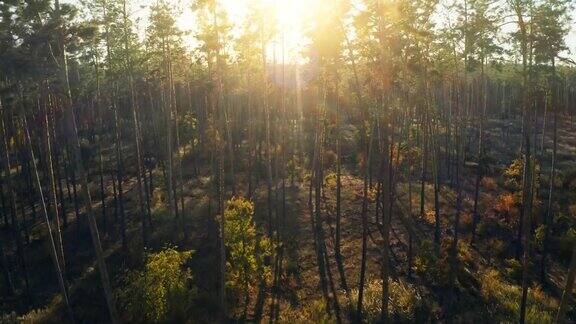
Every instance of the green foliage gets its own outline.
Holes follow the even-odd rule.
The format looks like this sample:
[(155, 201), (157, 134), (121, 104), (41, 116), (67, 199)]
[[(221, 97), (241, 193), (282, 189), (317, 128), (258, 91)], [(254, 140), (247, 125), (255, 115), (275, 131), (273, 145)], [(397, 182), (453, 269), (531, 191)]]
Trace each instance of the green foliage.
[(561, 52), (566, 49), (565, 38), (568, 33), (571, 20), (568, 14), (570, 0), (549, 0), (538, 5), (533, 12), (532, 22), (535, 27), (532, 33), (535, 58), (537, 62), (542, 62), (547, 63)]
[(291, 324), (294, 323), (313, 323), (326, 324), (333, 323), (336, 321), (333, 315), (328, 314), (326, 306), (323, 300), (315, 300), (310, 303), (306, 304), (300, 309), (289, 307), (281, 312), (279, 320), (279, 323)]
[(505, 265), (505, 269), (504, 270), (507, 278), (518, 282), (521, 280), (522, 272), (522, 265), (518, 260), (511, 258), (512, 259), (507, 259), (504, 261)]
[(546, 233), (546, 225), (544, 225), (542, 224), (536, 228), (534, 235), (534, 243), (536, 248), (541, 249), (542, 249)]
[(6, 324), (29, 323), (58, 323), (57, 317), (55, 317), (53, 305), (51, 307), (44, 309), (35, 309), (30, 311), (22, 316), (18, 316), (15, 312), (0, 315), (0, 324)]
[[(423, 299), (419, 291), (412, 285), (401, 280), (391, 280), (389, 283), (389, 289), (390, 299), (388, 311), (388, 315), (394, 319), (394, 322), (413, 322), (417, 320), (418, 316), (422, 311), (424, 307)], [(363, 315), (365, 323), (375, 323), (380, 317), (382, 306), (382, 280), (372, 280), (367, 282), (364, 289), (363, 306)], [(351, 290), (351, 305), (356, 306), (358, 298), (358, 289)], [(353, 313), (355, 310), (351, 310)]]
[(192, 255), (191, 251), (180, 252), (171, 247), (160, 252), (147, 255), (144, 269), (129, 272), (125, 278), (125, 286), (119, 292), (119, 299), (131, 320), (135, 322), (177, 322), (186, 319), (195, 293), (190, 287), (192, 276), (191, 271), (184, 266)]
[[(491, 316), (495, 319), (495, 322), (519, 322), (519, 312), (521, 296), (522, 292), (521, 287), (504, 282), (497, 270), (490, 270), (481, 276), (481, 295), (487, 305), (487, 310)], [(529, 289), (528, 296), (526, 318), (526, 323), (552, 323), (554, 313), (557, 307), (556, 301), (542, 292), (538, 286)]]
[(269, 238), (263, 235), (259, 235), (253, 218), (254, 214), (254, 206), (252, 202), (243, 198), (234, 198), (229, 200), (224, 214), (225, 222), (225, 243), (227, 251), (227, 258), (226, 262), (227, 270), (227, 286), (237, 293), (242, 292), (248, 293), (247, 289), (257, 281), (265, 278), (269, 273), (269, 266), (265, 265), (265, 258), (272, 255), (273, 245)]
[[(57, 324), (62, 323), (63, 320), (68, 319), (63, 303), (62, 299), (60, 295), (56, 295), (50, 300), (48, 304), (41, 308), (28, 310), (27, 313), (19, 315), (14, 311), (7, 313), (0, 313), (0, 324), (34, 323), (53, 324)], [(76, 313), (80, 315), (80, 312)]]
[[(449, 285), (450, 275), (452, 268), (451, 263), (453, 251), (453, 239), (445, 237), (441, 243), (440, 252), (440, 256), (432, 269), (431, 273), (438, 281), (441, 285)], [(471, 267), (473, 264), (473, 260), (468, 243), (462, 240), (459, 240), (456, 249), (456, 255), (457, 259), (456, 264), (456, 273), (455, 277), (458, 278), (460, 273), (464, 273), (463, 268), (466, 267)]]
[[(510, 190), (514, 191), (518, 191), (522, 190), (523, 177), (524, 167), (524, 162), (523, 158), (516, 158), (511, 164), (503, 173), (505, 180), (505, 187)], [(533, 188), (539, 188), (540, 182), (540, 166), (537, 160), (532, 157), (531, 159), (531, 163), (534, 168), (535, 183)]]
[(336, 188), (337, 184), (337, 177), (336, 173), (330, 172), (332, 173), (328, 173), (325, 177), (324, 182), (327, 188), (332, 189)]
[(179, 117), (179, 130), (182, 143), (187, 144), (191, 144), (194, 139), (197, 135), (197, 119), (190, 113), (188, 112)]
[(415, 272), (421, 275), (425, 275), (430, 267), (436, 262), (437, 258), (434, 252), (433, 246), (433, 242), (430, 240), (423, 240), (420, 245), (418, 254), (414, 261), (414, 268)]
[(507, 246), (505, 242), (502, 240), (495, 238), (490, 238), (487, 243), (488, 251), (490, 255), (498, 257), (503, 257), (505, 254)]
[(522, 159), (519, 158), (514, 160), (508, 168), (504, 170), (503, 174), (505, 179), (505, 187), (511, 190), (521, 190), (522, 174), (524, 164)]

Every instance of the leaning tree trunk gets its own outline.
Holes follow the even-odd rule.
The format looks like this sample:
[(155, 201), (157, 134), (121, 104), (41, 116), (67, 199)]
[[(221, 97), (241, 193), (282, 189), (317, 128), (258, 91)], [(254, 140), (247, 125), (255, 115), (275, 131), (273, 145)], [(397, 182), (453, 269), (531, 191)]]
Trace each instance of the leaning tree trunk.
[[(48, 231), (50, 246), (50, 251), (57, 277), (61, 295), (68, 312), (69, 319), (74, 323), (74, 316), (71, 308), (65, 283), (61, 266), (61, 261), (64, 257), (60, 257), (56, 247), (56, 241), (54, 237), (60, 234), (59, 229), (54, 233), (50, 221), (42, 189), (42, 185), (36, 164), (35, 156), (25, 115), (23, 118), (23, 124), (33, 169), (35, 176), (37, 188), (40, 198), (41, 205)], [(50, 191), (53, 192), (51, 184)]]
[(56, 246), (56, 250), (60, 266), (61, 271), (65, 276), (66, 270), (66, 264), (64, 256), (63, 244), (60, 226), (60, 217), (58, 207), (58, 202), (56, 192), (56, 188), (54, 172), (52, 160), (52, 151), (50, 127), (48, 117), (48, 113), (45, 109), (44, 115), (45, 131), (45, 138), (46, 164), (49, 182), (48, 184), (49, 188), (49, 200), (51, 200), (50, 206), (54, 224), (54, 238)]
[(66, 105), (64, 108), (64, 119), (71, 136), (69, 136), (70, 146), (73, 150), (74, 166), (82, 182), (82, 194), (84, 199), (86, 214), (87, 217), (93, 245), (95, 250), (100, 277), (112, 323), (117, 323), (118, 319), (114, 297), (110, 285), (110, 281), (100, 240), (97, 223), (95, 218), (88, 182), (87, 174), (82, 161), (79, 138), (73, 109), (74, 107), (68, 74), (68, 68), (63, 34), (62, 21), (60, 14), (60, 9), (59, 0), (55, 0), (55, 8), (59, 31), (59, 48), (60, 52), (62, 80), (65, 86), (64, 90), (65, 94)]

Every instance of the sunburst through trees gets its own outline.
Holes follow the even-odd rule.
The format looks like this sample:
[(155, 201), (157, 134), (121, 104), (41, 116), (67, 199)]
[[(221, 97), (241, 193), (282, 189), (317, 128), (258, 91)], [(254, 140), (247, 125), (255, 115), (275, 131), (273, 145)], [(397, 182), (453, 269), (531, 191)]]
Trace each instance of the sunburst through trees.
[(263, 322), (325, 323), (484, 322), (556, 323), (576, 321), (573, 288), (576, 275), (576, 177), (574, 132), (576, 111), (575, 6), (571, 0), (146, 0), (0, 0), (0, 269), (0, 322), (188, 322), (192, 323)]

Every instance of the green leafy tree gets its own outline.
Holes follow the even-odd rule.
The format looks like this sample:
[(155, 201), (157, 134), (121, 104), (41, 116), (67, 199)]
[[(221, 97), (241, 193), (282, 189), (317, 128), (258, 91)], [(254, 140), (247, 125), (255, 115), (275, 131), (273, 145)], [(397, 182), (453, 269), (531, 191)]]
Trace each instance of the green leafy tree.
[(130, 321), (139, 322), (153, 322), (157, 323), (168, 322), (181, 322), (188, 318), (188, 314), (195, 291), (191, 287), (192, 273), (185, 265), (192, 255), (191, 251), (180, 252), (171, 247), (160, 252), (149, 254), (146, 259), (146, 263), (143, 270), (130, 271), (125, 278), (126, 286), (119, 293), (121, 301), (127, 312)]
[(270, 240), (267, 236), (259, 234), (253, 218), (254, 214), (254, 203), (243, 198), (233, 198), (227, 202), (227, 207), (225, 211), (225, 229), (227, 234), (225, 240), (227, 252), (226, 269), (227, 267), (227, 287), (237, 293), (244, 291), (246, 300), (248, 301), (250, 286), (260, 280), (264, 280), (269, 273), (269, 267), (265, 263), (265, 259), (272, 254), (272, 244)]

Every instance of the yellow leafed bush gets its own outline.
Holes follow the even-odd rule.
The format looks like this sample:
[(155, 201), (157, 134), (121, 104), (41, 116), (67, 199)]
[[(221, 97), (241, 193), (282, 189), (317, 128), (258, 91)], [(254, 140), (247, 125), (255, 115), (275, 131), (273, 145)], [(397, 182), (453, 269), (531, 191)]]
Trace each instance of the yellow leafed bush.
[[(480, 281), (482, 285), (481, 288), (481, 294), (488, 306), (488, 310), (497, 322), (519, 322), (520, 306), (522, 291), (520, 286), (513, 285), (505, 282), (496, 270), (490, 270), (483, 274)], [(557, 301), (544, 293), (538, 285), (530, 288), (528, 294), (526, 317), (526, 323), (532, 323), (536, 324), (547, 323), (552, 323), (555, 310), (557, 309)]]
[(168, 248), (160, 252), (147, 255), (144, 269), (129, 272), (125, 279), (126, 285), (119, 293), (119, 299), (131, 320), (137, 322), (172, 322), (186, 319), (195, 291), (190, 288), (192, 276), (191, 271), (184, 266), (192, 255), (192, 251), (179, 252), (172, 248)]

